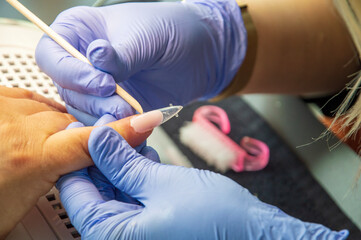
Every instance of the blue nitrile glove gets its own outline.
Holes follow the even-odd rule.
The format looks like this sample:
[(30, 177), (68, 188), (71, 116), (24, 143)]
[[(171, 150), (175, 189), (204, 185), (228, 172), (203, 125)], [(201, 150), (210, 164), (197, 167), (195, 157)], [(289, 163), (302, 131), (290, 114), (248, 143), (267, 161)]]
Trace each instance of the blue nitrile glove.
[[(113, 198), (117, 199), (119, 201), (139, 204), (139, 202), (126, 194), (117, 189), (111, 184), (109, 182), (104, 176), (97, 168), (93, 166), (86, 169), (79, 170), (79, 173), (85, 172), (87, 174), (87, 170), (91, 176), (98, 180), (93, 182), (94, 183), (105, 199), (109, 200)], [(146, 142), (144, 142), (135, 148), (137, 152), (139, 152), (148, 158), (154, 160), (152, 161), (160, 162), (159, 156), (153, 148), (146, 146)], [(92, 125), (97, 126), (101, 126), (111, 122), (116, 121), (116, 120), (112, 115), (106, 114), (100, 118)], [(85, 126), (83, 122), (74, 122), (68, 125), (67, 129), (74, 128), (84, 127)], [(89, 118), (85, 118), (86, 121), (89, 121)]]
[[(103, 126), (92, 131), (89, 140), (89, 151), (96, 166), (100, 171), (94, 168), (72, 173), (61, 178), (57, 185), (63, 203), (74, 226), (80, 233), (84, 239), (188, 239), (204, 239), (208, 240), (217, 239), (288, 239), (346, 239), (348, 230), (337, 232), (318, 224), (306, 223), (287, 215), (276, 207), (263, 203), (241, 186), (229, 179), (213, 172), (161, 164), (150, 160), (133, 150), (120, 135), (109, 127)], [(123, 193), (123, 198), (118, 196), (117, 192)], [(133, 200), (129, 201), (125, 196), (129, 196)]]
[(93, 126), (98, 120), (99, 119), (87, 113), (83, 112), (80, 111), (66, 104), (66, 108), (68, 113), (74, 116), (78, 121), (82, 123), (86, 126)]
[(119, 118), (132, 114), (132, 109), (119, 96), (113, 95), (116, 82), (137, 99), (145, 110), (174, 105), (183, 105), (197, 99), (208, 99), (217, 95), (230, 83), (244, 58), (246, 47), (246, 33), (239, 8), (234, 0), (188, 0), (184, 2), (128, 3), (99, 8), (87, 7), (78, 7), (67, 10), (58, 16), (51, 27), (88, 58), (94, 67), (74, 58), (46, 35), (41, 39), (36, 50), (36, 59), (39, 67), (55, 81), (60, 94), (66, 103), (79, 110), (98, 117), (109, 113)]

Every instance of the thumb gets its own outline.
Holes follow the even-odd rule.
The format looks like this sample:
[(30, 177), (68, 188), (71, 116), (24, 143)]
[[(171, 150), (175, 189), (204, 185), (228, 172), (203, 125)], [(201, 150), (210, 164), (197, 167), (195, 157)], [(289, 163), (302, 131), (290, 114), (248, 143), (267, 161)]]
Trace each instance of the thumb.
[[(53, 169), (57, 174), (62, 175), (77, 170), (93, 165), (93, 162), (90, 156), (88, 148), (88, 140), (91, 133), (96, 127), (83, 127), (79, 128), (75, 128), (64, 130), (52, 135), (45, 141), (43, 149), (44, 149), (44, 159), (47, 160), (51, 159), (51, 161), (45, 161), (46, 165), (51, 165), (46, 169)], [(133, 147), (137, 146), (146, 140), (147, 137), (151, 134), (152, 130), (142, 133), (137, 132), (130, 126), (130, 120), (133, 116), (109, 123), (106, 125), (111, 127), (125, 139)]]
[(122, 59), (120, 55), (118, 55), (116, 51), (110, 43), (107, 40), (99, 39), (90, 43), (87, 50), (87, 56), (88, 58), (95, 68), (108, 73), (112, 75), (117, 82), (121, 82), (125, 80), (129, 77), (130, 71), (128, 65), (124, 59)]
[[(51, 77), (52, 80), (58, 84), (61, 88), (68, 89), (81, 93), (104, 97), (112, 95), (115, 90), (115, 83), (113, 77), (98, 70), (88, 64), (81, 61), (73, 57), (66, 51), (49, 37), (44, 35), (40, 40), (36, 50), (36, 61), (41, 70)], [(53, 27), (60, 35), (64, 36), (71, 33), (67, 33), (68, 29), (64, 27), (61, 28)]]
[[(123, 192), (141, 201), (142, 197), (140, 194), (144, 194), (143, 188), (150, 188), (148, 184), (155, 182), (150, 180), (159, 165), (159, 163), (153, 161), (136, 152), (124, 139), (124, 138), (111, 128), (104, 126), (96, 129), (92, 132), (89, 141), (89, 151), (94, 162), (97, 167), (111, 183)], [(97, 140), (101, 138), (101, 142)]]
[(145, 70), (161, 58), (165, 50), (164, 43), (158, 39), (150, 39), (129, 33), (132, 36), (121, 40), (123, 41), (116, 45), (112, 45), (108, 40), (98, 39), (90, 43), (87, 49), (87, 57), (95, 68), (108, 73), (112, 75), (117, 83), (127, 80), (139, 71)]

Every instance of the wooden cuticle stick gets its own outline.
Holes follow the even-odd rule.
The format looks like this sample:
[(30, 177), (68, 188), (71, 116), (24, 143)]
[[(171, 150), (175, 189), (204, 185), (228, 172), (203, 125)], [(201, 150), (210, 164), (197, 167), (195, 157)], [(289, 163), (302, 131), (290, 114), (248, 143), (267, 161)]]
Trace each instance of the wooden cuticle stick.
[[(89, 60), (69, 43), (52, 29), (22, 4), (16, 0), (5, 0), (22, 14), (29, 20), (37, 26), (45, 33), (62, 47), (74, 57), (90, 65), (92, 65)], [(137, 111), (140, 113), (143, 113), (143, 110), (141, 106), (133, 97), (117, 84), (116, 85), (116, 93), (120, 96), (127, 102)]]

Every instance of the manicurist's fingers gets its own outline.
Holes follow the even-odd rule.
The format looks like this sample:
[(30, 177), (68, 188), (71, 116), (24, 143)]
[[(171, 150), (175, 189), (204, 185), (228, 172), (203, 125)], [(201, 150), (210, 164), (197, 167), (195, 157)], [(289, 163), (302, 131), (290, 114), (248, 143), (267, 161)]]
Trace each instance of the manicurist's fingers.
[[(106, 96), (110, 96), (115, 90), (116, 85), (112, 76), (97, 69), (87, 63), (75, 58), (72, 56), (48, 36), (44, 36), (39, 42), (36, 52), (36, 60), (40, 68), (58, 84), (63, 88), (70, 89), (82, 93), (105, 97)], [(68, 27), (55, 23), (51, 27), (77, 49), (78, 38), (77, 33), (72, 30)]]
[(144, 199), (144, 189), (149, 187), (153, 183), (152, 179), (157, 171), (159, 164), (154, 162), (140, 154), (137, 153), (119, 134), (109, 127), (103, 126), (94, 130), (91, 134), (89, 141), (89, 151), (96, 166), (113, 185), (123, 192), (136, 199)]
[(107, 219), (110, 215), (112, 216), (126, 212), (133, 211), (142, 208), (142, 206), (122, 202), (108, 201), (104, 200), (102, 195), (101, 195), (89, 176), (86, 169), (82, 169), (82, 170), (70, 173), (60, 178), (57, 183), (57, 187), (60, 193), (60, 197), (63, 204), (72, 223), (78, 231), (82, 232), (84, 228), (90, 225), (95, 225), (101, 222), (99, 219)]
[[(100, 171), (95, 167), (91, 167), (89, 168), (85, 168), (62, 176), (58, 181), (56, 185), (60, 193), (61, 200), (74, 226), (80, 231), (90, 223), (97, 219), (102, 218), (102, 215), (108, 216), (109, 210), (106, 201), (110, 200), (114, 200), (116, 196), (115, 191), (119, 191), (111, 184), (108, 181)], [(112, 214), (130, 211), (141, 208), (141, 206), (134, 204), (130, 204), (130, 202), (117, 202), (118, 208), (114, 209), (114, 205), (112, 205)], [(75, 128), (85, 126), (79, 122), (75, 122), (70, 124), (67, 129)], [(107, 121), (112, 120), (109, 116), (106, 116), (98, 121)], [(98, 214), (90, 214), (95, 212)], [(102, 122), (98, 122), (99, 125)]]
[(107, 97), (98, 97), (86, 94), (78, 93), (78, 92), (63, 88), (59, 88), (59, 92), (62, 97), (67, 104), (71, 106), (80, 111), (85, 112), (91, 115), (96, 117), (100, 117), (108, 113), (114, 115), (118, 119), (124, 118), (134, 114), (134, 111), (127, 102), (118, 95), (114, 95)]

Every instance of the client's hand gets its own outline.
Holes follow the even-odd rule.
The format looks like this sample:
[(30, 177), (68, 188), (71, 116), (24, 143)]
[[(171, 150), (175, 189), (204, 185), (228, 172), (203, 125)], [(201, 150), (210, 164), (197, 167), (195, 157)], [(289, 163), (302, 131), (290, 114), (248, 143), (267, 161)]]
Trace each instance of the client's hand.
[[(0, 162), (0, 239), (4, 237), (31, 208), (37, 201), (39, 197), (49, 191), (60, 175), (89, 166), (93, 164), (88, 151), (88, 138), (93, 127), (87, 127), (65, 130), (69, 124), (76, 121), (74, 117), (68, 114), (63, 106), (51, 100), (26, 90), (15, 88), (8, 88), (0, 86)], [(150, 133), (139, 134), (134, 132), (129, 126), (129, 118), (108, 124), (129, 140), (132, 146), (136, 146), (145, 140)]]

